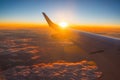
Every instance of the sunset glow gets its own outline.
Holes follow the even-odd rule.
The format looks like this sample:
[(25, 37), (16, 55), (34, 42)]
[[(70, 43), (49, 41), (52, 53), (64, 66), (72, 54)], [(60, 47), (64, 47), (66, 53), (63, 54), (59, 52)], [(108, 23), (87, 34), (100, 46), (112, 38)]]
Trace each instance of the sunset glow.
[(28, 0), (11, 0), (13, 1), (7, 0), (1, 0), (0, 3), (1, 12), (0, 17), (0, 23), (5, 23), (6, 26), (6, 23), (22, 23), (29, 24), (27, 23), (40, 24), (45, 24), (46, 22), (41, 14), (41, 12), (44, 12), (49, 15), (50, 18), (57, 23), (58, 23), (61, 21), (66, 21), (70, 23), (71, 26), (71, 24), (82, 25), (101, 25), (99, 26), (106, 25), (115, 25), (120, 26), (120, 16), (119, 12), (120, 14), (119, 6), (120, 8), (119, 2), (120, 2), (119, 0), (115, 1), (101, 1), (91, 0), (93, 1), (87, 0), (63, 0), (65, 1), (61, 0), (57, 1), (58, 0)]
[(64, 28), (68, 27), (68, 23), (66, 22), (62, 22), (58, 24), (60, 25), (59, 26), (62, 28)]

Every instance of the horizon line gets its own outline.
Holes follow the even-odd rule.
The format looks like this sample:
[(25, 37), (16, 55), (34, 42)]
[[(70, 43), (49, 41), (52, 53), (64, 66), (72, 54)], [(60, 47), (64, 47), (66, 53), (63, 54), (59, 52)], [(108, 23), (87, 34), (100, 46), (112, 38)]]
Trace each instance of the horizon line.
[[(3, 27), (1, 26), (5, 27), (12, 26), (16, 27), (21, 26), (29, 26), (27, 27), (32, 26), (48, 26), (48, 24), (46, 23), (38, 23), (24, 22), (0, 22), (0, 26)], [(94, 26), (99, 27), (120, 27), (119, 23), (118, 25), (114, 24), (70, 24), (68, 25), (72, 27), (75, 26), (83, 26), (92, 27), (90, 26), (96, 27)]]

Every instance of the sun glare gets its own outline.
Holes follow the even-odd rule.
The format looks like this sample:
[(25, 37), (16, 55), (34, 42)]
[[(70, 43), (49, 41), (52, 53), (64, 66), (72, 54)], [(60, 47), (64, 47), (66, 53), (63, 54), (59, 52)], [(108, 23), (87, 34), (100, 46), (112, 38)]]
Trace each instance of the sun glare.
[(68, 25), (69, 24), (65, 22), (61, 22), (60, 24), (59, 22), (59, 26), (62, 28), (66, 28)]

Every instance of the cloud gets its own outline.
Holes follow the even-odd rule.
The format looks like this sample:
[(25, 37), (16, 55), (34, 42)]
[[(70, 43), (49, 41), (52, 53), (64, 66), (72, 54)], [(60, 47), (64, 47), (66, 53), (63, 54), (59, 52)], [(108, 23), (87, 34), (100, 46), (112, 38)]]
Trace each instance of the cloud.
[(26, 80), (37, 80), (35, 79), (44, 80), (96, 80), (101, 77), (102, 73), (103, 72), (98, 71), (98, 69), (96, 65), (91, 64), (91, 62), (84, 60), (85, 61), (77, 62), (63, 62), (65, 61), (59, 62), (49, 63), (47, 64), (43, 63), (30, 66), (17, 66), (13, 68), (9, 69), (2, 73), (5, 77), (7, 80), (11, 79), (12, 80), (19, 80), (17, 79)]

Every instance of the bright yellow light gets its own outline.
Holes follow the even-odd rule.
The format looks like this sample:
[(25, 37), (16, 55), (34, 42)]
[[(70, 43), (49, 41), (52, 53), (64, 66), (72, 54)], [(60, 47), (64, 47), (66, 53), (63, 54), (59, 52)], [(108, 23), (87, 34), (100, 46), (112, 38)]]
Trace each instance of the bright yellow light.
[(61, 22), (60, 24), (59, 22), (59, 26), (62, 28), (66, 28), (68, 25), (69, 24), (65, 22)]

